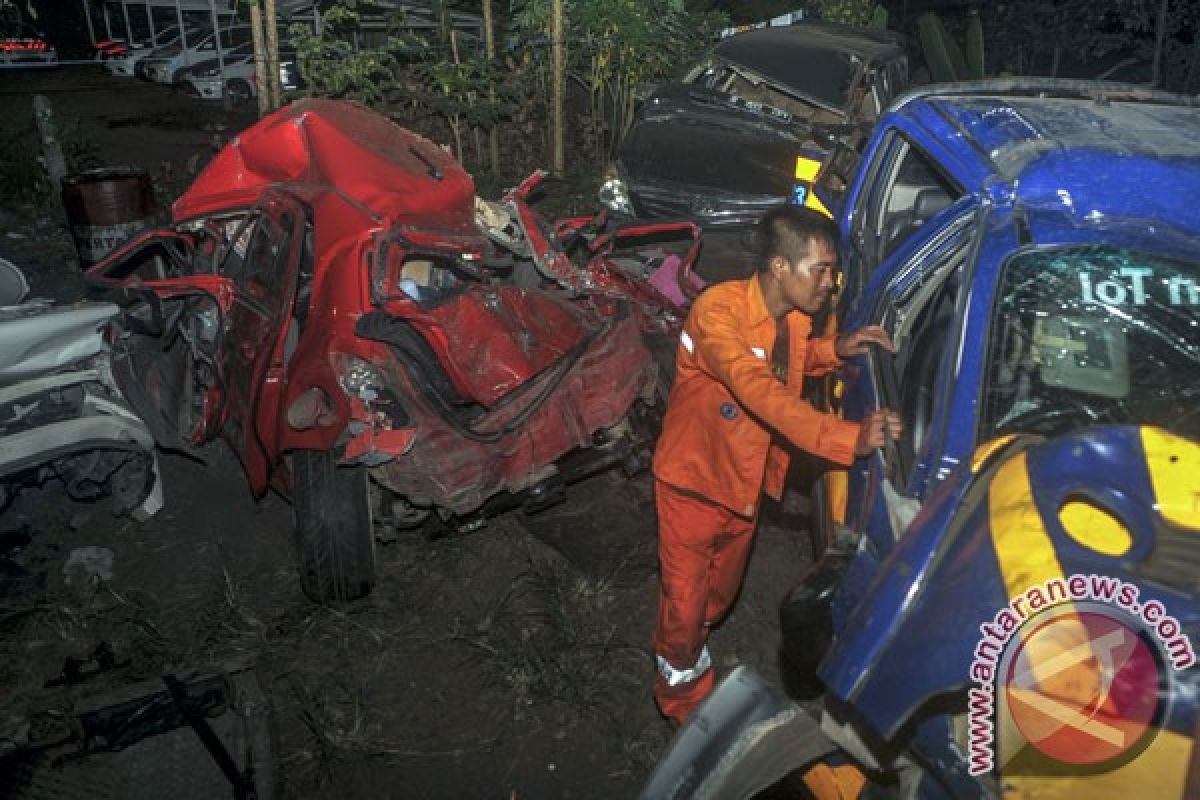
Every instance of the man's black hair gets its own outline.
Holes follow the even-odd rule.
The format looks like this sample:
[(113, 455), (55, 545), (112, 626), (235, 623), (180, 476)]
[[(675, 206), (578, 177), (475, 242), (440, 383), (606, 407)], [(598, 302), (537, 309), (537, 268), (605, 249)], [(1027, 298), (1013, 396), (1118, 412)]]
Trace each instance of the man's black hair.
[(791, 204), (784, 204), (771, 209), (760, 218), (757, 228), (759, 251), (759, 271), (766, 272), (773, 257), (782, 257), (790, 263), (795, 263), (808, 255), (811, 240), (823, 240), (836, 247), (838, 232), (836, 224), (830, 218), (815, 210)]

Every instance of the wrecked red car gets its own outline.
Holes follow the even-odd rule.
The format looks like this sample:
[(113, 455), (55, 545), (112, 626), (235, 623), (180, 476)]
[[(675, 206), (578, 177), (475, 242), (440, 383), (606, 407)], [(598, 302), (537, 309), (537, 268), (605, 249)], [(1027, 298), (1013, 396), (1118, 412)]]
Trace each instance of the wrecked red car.
[(354, 104), (310, 99), (289, 106), (249, 128), (220, 152), (173, 208), (173, 226), (139, 235), (89, 271), (88, 280), (119, 298), (126, 310), (113, 345), (116, 377), (163, 447), (187, 450), (220, 435), (237, 450), (254, 493), (275, 489), (292, 497), (303, 588), (313, 599), (338, 601), (363, 596), (373, 587), (375, 529), (414, 527), (431, 515), (460, 526), (471, 526), (491, 505), (522, 503), (532, 511), (559, 500), (564, 483), (619, 464), (632, 472), (646, 466), (653, 434), (646, 404), (655, 403), (656, 370), (641, 336), (638, 314), (627, 296), (599, 285), (564, 288), (550, 281), (514, 281), (517, 258), (497, 246), (477, 222), (471, 177), (440, 147)]
[(477, 202), (477, 225), (501, 248), (518, 259), (516, 280), (530, 285), (555, 284), (565, 290), (584, 292), (602, 290), (623, 296), (631, 302), (643, 330), (652, 340), (665, 334), (674, 345), (691, 301), (706, 284), (693, 270), (701, 249), (700, 227), (689, 221), (626, 222), (614, 225), (605, 209), (590, 217), (572, 217), (551, 224), (531, 205), (548, 173), (537, 171), (516, 187), (508, 191), (499, 203)]

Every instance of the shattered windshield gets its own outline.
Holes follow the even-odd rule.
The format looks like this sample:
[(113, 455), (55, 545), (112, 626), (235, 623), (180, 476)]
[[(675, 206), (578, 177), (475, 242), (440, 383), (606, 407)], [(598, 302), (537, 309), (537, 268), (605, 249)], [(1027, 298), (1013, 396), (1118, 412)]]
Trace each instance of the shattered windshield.
[(1167, 259), (1113, 247), (1091, 246), (1034, 251), (1013, 257), (1005, 270), (993, 320), (989, 371), (983, 399), (984, 415), (981, 441), (1006, 433), (1025, 432), (1053, 436), (1095, 424), (1153, 424), (1193, 439), (1200, 439), (1200, 264)]

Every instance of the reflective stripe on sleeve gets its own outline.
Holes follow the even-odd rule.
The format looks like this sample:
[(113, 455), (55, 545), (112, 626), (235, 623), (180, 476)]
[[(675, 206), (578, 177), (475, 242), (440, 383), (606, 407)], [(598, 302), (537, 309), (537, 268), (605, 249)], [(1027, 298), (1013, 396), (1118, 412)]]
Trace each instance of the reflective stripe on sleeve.
[(672, 687), (693, 682), (703, 675), (711, 666), (711, 656), (705, 644), (696, 663), (688, 669), (678, 670), (671, 666), (663, 656), (655, 656), (659, 672), (668, 685)]
[(680, 335), (680, 341), (686, 350), (690, 353), (694, 353), (695, 349), (694, 343), (693, 341), (686, 331), (682, 331)]

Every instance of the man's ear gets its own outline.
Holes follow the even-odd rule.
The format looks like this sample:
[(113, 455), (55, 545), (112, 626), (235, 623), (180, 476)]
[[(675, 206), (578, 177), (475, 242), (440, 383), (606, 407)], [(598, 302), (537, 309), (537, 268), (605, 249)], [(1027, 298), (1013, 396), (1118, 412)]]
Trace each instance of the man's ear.
[(769, 268), (772, 275), (777, 278), (782, 278), (789, 269), (790, 265), (786, 259), (778, 255), (772, 257), (768, 263)]

